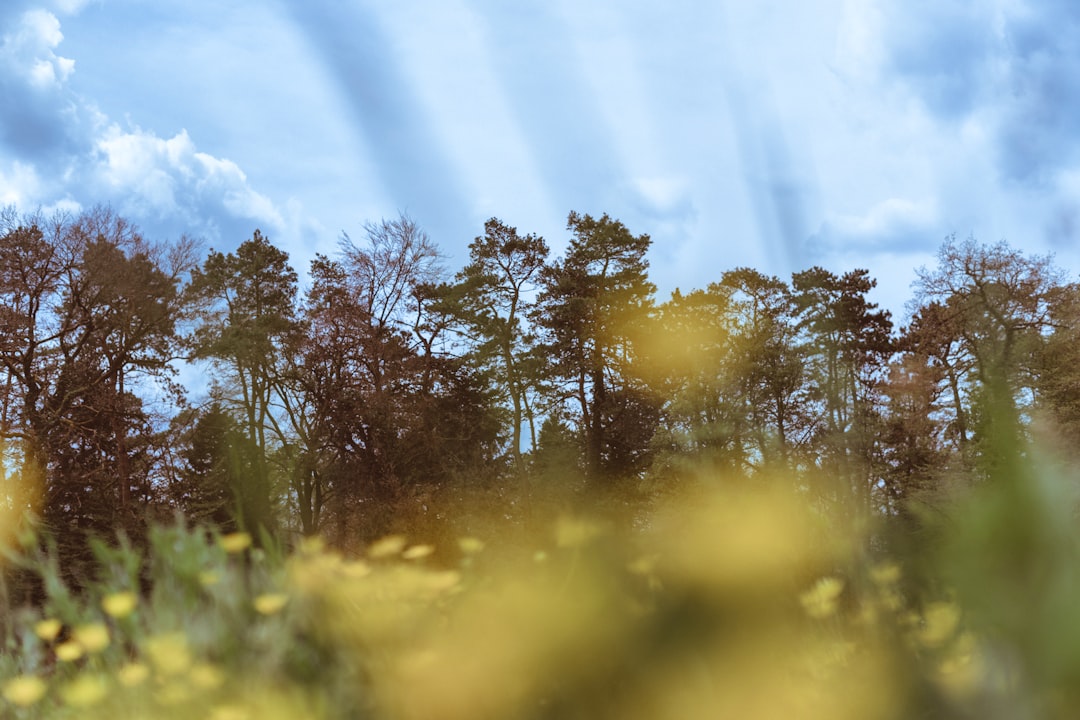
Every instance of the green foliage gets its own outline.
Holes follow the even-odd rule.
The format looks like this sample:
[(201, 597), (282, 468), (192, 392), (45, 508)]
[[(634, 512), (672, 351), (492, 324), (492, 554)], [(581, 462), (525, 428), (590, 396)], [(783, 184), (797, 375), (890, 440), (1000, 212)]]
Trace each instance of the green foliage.
[(706, 716), (842, 718), (1075, 716), (1080, 707), (1080, 626), (1074, 610), (1080, 594), (1077, 476), (1062, 462), (1014, 445), (1007, 466), (975, 491), (955, 495), (937, 521), (937, 543), (921, 557), (865, 549), (880, 526), (853, 535), (839, 514), (811, 509), (799, 490), (722, 489), (722, 479), (706, 472), (629, 525), (586, 513), (563, 515), (534, 535), (515, 535), (508, 523), (491, 518), (486, 538), (445, 536), (440, 547), (389, 535), (347, 558), (310, 539), (288, 554), (254, 547), (248, 534), (221, 535), (181, 523), (153, 527), (145, 555), (126, 541), (93, 543), (97, 572), (76, 592), (64, 583), (54, 554), (32, 542), (5, 555), (38, 575), (47, 594), (37, 606), (6, 600), (0, 687), (14, 718), (127, 717), (503, 718), (508, 717), (675, 718)]
[(566, 225), (573, 235), (565, 258), (543, 269), (542, 289), (533, 318), (544, 334), (542, 346), (549, 363), (549, 376), (560, 389), (555, 402), (560, 406), (572, 399), (584, 445), (587, 476), (594, 480), (615, 478), (619, 469), (612, 464), (611, 432), (618, 430), (609, 426), (610, 406), (607, 390), (634, 383), (628, 367), (634, 359), (633, 337), (639, 337), (650, 312), (655, 287), (648, 279), (646, 253), (651, 243), (648, 235), (635, 236), (619, 221), (604, 215), (599, 218), (571, 212)]

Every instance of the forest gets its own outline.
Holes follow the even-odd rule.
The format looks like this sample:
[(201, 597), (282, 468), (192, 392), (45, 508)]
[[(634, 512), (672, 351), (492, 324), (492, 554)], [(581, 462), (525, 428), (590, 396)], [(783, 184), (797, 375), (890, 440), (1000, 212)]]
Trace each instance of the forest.
[[(908, 502), (949, 484), (977, 482), (995, 461), (990, 407), (1016, 416), (1016, 433), (1044, 429), (1072, 442), (1080, 419), (1076, 377), (1080, 290), (1047, 258), (1026, 256), (1006, 245), (946, 238), (934, 267), (919, 270), (910, 324), (902, 328), (866, 298), (876, 281), (858, 268), (840, 274), (815, 266), (781, 280), (744, 267), (718, 272), (716, 283), (659, 300), (648, 275), (649, 236), (634, 234), (615, 219), (570, 213), (566, 257), (552, 259), (545, 240), (492, 219), (469, 247), (468, 265), (451, 274), (434, 242), (408, 217), (368, 224), (360, 241), (344, 236), (335, 257), (317, 256), (302, 282), (287, 256), (257, 230), (232, 253), (200, 254), (192, 241), (153, 242), (106, 208), (76, 216), (3, 216), (0, 249), (2, 318), (0, 426), (6, 454), (7, 503), (28, 509), (72, 553), (88, 533), (142, 537), (146, 523), (180, 511), (193, 520), (290, 540), (318, 533), (339, 548), (362, 546), (391, 531), (431, 532), (454, 498), (474, 490), (515, 513), (533, 485), (639, 501), (705, 466), (728, 477), (786, 476), (815, 503), (848, 502), (861, 514), (901, 516)], [(194, 362), (197, 393), (181, 385), (178, 362)]]
[[(954, 235), (942, 240), (935, 265), (918, 269), (904, 325), (868, 299), (877, 282), (866, 270), (811, 267), (781, 279), (747, 267), (719, 269), (710, 285), (658, 297), (646, 260), (652, 240), (608, 216), (568, 213), (566, 253), (554, 258), (545, 239), (491, 218), (457, 270), (409, 216), (373, 221), (301, 270), (258, 229), (231, 252), (207, 251), (194, 239), (153, 240), (106, 206), (76, 214), (0, 212), (0, 545), (5, 546), (0, 680), (19, 717), (59, 717), (106, 685), (127, 688), (121, 668), (142, 667), (160, 675), (151, 704), (177, 676), (208, 692), (234, 681), (197, 675), (193, 658), (172, 675), (159, 655), (209, 658), (221, 672), (250, 673), (256, 657), (299, 687), (275, 712), (298, 704), (317, 717), (693, 717), (718, 709), (748, 717), (785, 717), (762, 688), (783, 678), (808, 717), (988, 716), (986, 708), (1064, 717), (1077, 707), (1080, 645), (1054, 638), (1080, 638), (1080, 624), (1067, 609), (1079, 597), (1074, 481), (1065, 478), (1080, 441), (1080, 286), (1050, 258)], [(476, 668), (414, 662), (395, 682), (425, 682), (416, 699), (379, 683), (412, 627), (441, 627), (429, 614), (454, 617), (441, 651), (479, 653)], [(672, 691), (695, 656), (698, 670), (741, 679), (694, 695)], [(486, 640), (490, 657), (465, 641), (507, 632), (527, 617), (527, 651)], [(52, 671), (50, 649), (73, 632), (85, 665)], [(810, 670), (767, 659), (778, 645), (808, 648)], [(228, 593), (183, 584), (209, 569), (228, 579)], [(484, 672), (540, 679), (480, 691)], [(49, 707), (38, 702), (52, 672), (68, 683)], [(168, 635), (197, 607), (204, 634)], [(498, 604), (466, 587), (471, 572), (477, 587), (507, 582)], [(93, 627), (129, 644), (94, 653)], [(839, 677), (878, 686), (873, 695), (841, 692)], [(554, 666), (592, 652), (605, 658), (573, 663), (573, 683)], [(220, 640), (241, 625), (254, 650)], [(282, 633), (294, 638), (292, 650), (269, 650)], [(360, 699), (346, 677), (367, 677)], [(255, 610), (236, 610), (239, 596), (255, 598)], [(209, 716), (207, 707), (185, 707), (183, 717)], [(39, 623), (67, 614), (51, 635)], [(318, 710), (312, 686), (332, 699)], [(616, 660), (649, 657), (649, 669)], [(788, 597), (798, 616), (771, 603)], [(350, 629), (321, 621), (352, 617)]]

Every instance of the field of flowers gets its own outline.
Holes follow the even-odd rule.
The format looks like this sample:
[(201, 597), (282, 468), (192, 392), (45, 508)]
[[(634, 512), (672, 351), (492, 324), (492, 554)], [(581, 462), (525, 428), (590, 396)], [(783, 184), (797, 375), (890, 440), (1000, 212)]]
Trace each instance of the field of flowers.
[(29, 606), (3, 590), (0, 716), (7, 718), (210, 718), (214, 720), (326, 718), (642, 718), (742, 718), (1075, 717), (1080, 708), (1080, 590), (1074, 480), (1059, 466), (1044, 464), (962, 495), (927, 519), (917, 550), (888, 540), (877, 523), (857, 523), (810, 506), (799, 493), (713, 489), (706, 481), (662, 505), (632, 531), (603, 518), (566, 514), (526, 541), (463, 535), (436, 546), (393, 535), (371, 545), (362, 556), (344, 557), (311, 538), (287, 553), (257, 547), (246, 534), (221, 535), (179, 524), (154, 528), (145, 554), (122, 542), (94, 544), (98, 573), (76, 594), (63, 583), (56, 561), (31, 537), (6, 550), (8, 568), (37, 573), (47, 598)]

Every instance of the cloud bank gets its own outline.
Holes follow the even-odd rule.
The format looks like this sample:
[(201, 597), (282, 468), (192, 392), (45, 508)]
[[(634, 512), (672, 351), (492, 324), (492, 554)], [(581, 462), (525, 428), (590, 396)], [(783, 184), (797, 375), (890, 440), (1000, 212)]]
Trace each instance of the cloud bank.
[(1075, 178), (1080, 166), (1080, 46), (1080, 4), (1066, 0), (1027, 0), (1020, 2), (969, 3), (958, 0), (946, 0), (911, 12), (907, 3), (893, 3), (886, 22), (887, 69), (921, 101), (931, 117), (944, 126), (982, 128), (984, 151), (1002, 191), (1043, 207), (1033, 215), (1046, 217), (1040, 229), (1048, 242), (1059, 245), (1077, 239)]
[[(293, 221), (270, 198), (254, 189), (243, 171), (234, 162), (200, 151), (184, 128), (168, 139), (130, 124), (126, 127), (102, 114), (91, 101), (71, 91), (69, 80), (77, 70), (76, 60), (63, 56), (61, 21), (53, 11), (41, 7), (5, 9), (2, 16), (6, 30), (0, 38), (0, 92), (6, 101), (0, 105), (0, 202), (28, 210), (39, 207), (75, 210), (104, 201), (148, 230), (174, 237), (183, 233), (201, 236), (213, 244), (249, 236), (256, 226), (269, 233), (281, 232)], [(87, 3), (69, 0), (56, 3), (57, 12), (76, 13)]]

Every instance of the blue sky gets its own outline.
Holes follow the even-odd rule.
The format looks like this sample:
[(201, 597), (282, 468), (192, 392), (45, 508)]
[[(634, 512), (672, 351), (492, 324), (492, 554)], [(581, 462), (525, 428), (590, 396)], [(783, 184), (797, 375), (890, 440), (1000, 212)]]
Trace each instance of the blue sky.
[(290, 255), (302, 273), (314, 251), (333, 252), (342, 230), (358, 236), (364, 222), (408, 211), (446, 252), (451, 270), (464, 265), (466, 247), (491, 215), (546, 238), (557, 252), (565, 247), (567, 212), (608, 213), (653, 239), (652, 276), (663, 293), (705, 285), (742, 264), (783, 276), (817, 263), (838, 272), (865, 266), (880, 282), (875, 298), (901, 319), (916, 266), (932, 263), (941, 240), (951, 233), (1055, 255), (1067, 270), (1080, 266), (1080, 4), (1067, 0), (945, 0), (918, 4), (901, 0), (613, 1), (402, 0), (2, 0), (0, 18), (0, 205), (74, 209), (107, 202), (154, 237), (200, 236), (208, 247), (230, 250), (259, 228)]

